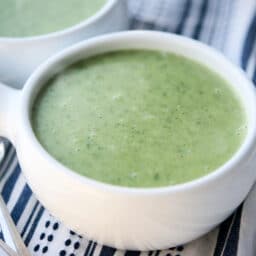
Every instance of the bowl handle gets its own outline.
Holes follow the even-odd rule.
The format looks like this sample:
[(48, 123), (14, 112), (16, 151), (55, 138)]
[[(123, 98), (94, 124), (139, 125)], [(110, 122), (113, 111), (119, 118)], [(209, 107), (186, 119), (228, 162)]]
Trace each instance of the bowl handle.
[(0, 81), (0, 137), (4, 137), (8, 139), (13, 143), (15, 138), (17, 123), (16, 116), (15, 118), (16, 113), (16, 109), (20, 108), (19, 107), (20, 97), (21, 90), (14, 89), (8, 86), (3, 84)]

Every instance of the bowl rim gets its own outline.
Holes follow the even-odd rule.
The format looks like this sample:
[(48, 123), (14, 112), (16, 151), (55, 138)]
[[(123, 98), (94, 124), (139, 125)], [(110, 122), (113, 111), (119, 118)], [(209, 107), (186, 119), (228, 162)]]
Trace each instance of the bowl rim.
[(67, 27), (63, 29), (48, 33), (36, 35), (35, 36), (13, 37), (1, 37), (0, 35), (0, 42), (5, 42), (9, 43), (18, 42), (23, 42), (41, 40), (46, 40), (50, 38), (53, 38), (67, 35), (67, 34), (79, 31), (85, 27), (89, 26), (96, 22), (104, 16), (108, 14), (108, 12), (120, 1), (124, 1), (122, 0), (106, 0), (105, 4), (102, 5), (99, 10), (97, 10), (94, 14), (83, 20), (82, 20), (75, 24)]
[[(205, 54), (209, 53), (217, 58), (219, 62), (225, 62), (233, 72), (241, 77), (252, 95), (253, 102), (254, 106), (252, 115), (256, 115), (256, 91), (251, 81), (247, 79), (244, 72), (226, 59), (226, 57), (216, 50), (200, 42), (183, 36), (163, 32), (136, 30), (138, 31), (132, 31), (118, 32), (106, 35), (100, 36), (81, 42), (66, 49), (49, 59), (37, 68), (27, 81), (22, 92), (22, 96), (20, 114), (23, 132), (30, 141), (32, 145), (42, 157), (58, 171), (64, 173), (70, 177), (85, 185), (109, 192), (133, 195), (150, 195), (176, 193), (189, 190), (203, 186), (215, 181), (220, 178), (229, 173), (242, 162), (246, 162), (255, 147), (256, 141), (256, 118), (250, 119), (250, 126), (242, 144), (232, 156), (231, 158), (218, 168), (206, 175), (197, 178), (187, 182), (173, 185), (158, 187), (129, 187), (110, 184), (87, 177), (81, 175), (59, 162), (47, 152), (37, 139), (33, 131), (30, 119), (31, 102), (36, 87), (39, 92), (41, 86), (37, 86), (41, 78), (50, 71), (51, 68), (61, 63), (66, 58), (68, 59), (81, 51), (85, 51), (86, 48), (93, 47), (99, 48), (99, 46), (107, 42), (119, 41), (123, 42), (134, 37), (139, 38), (146, 41), (149, 38), (154, 37), (165, 38), (167, 40), (177, 40), (187, 45), (202, 49)], [(134, 47), (128, 49), (136, 49)], [(110, 52), (108, 49), (106, 52)], [(249, 127), (249, 119), (248, 124)]]

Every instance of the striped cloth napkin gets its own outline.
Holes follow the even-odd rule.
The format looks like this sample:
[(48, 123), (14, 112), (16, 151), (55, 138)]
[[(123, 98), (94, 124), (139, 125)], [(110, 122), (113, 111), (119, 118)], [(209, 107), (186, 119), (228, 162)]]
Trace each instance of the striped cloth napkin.
[[(162, 251), (139, 252), (135, 251), (119, 251), (114, 248), (100, 245), (93, 241), (88, 240), (69, 230), (46, 210), (37, 200), (31, 191), (20, 169), (14, 148), (7, 143), (5, 156), (0, 165), (0, 190), (9, 209), (12, 217), (32, 255), (69, 256), (156, 256), (250, 256), (256, 255), (256, 246), (254, 242), (256, 238), (256, 187), (252, 189), (246, 201), (218, 228), (201, 238), (188, 244)], [(204, 42), (223, 52), (232, 62), (242, 67), (256, 85), (256, 0), (131, 0), (128, 2), (131, 22), (131, 29), (142, 29), (159, 30), (181, 34)]]

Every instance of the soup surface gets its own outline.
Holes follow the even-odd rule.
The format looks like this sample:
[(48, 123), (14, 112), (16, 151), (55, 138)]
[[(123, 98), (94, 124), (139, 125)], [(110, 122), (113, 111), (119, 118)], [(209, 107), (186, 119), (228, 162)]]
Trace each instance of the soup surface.
[(21, 37), (41, 35), (53, 32), (67, 28), (81, 22), (94, 14), (105, 4), (107, 0), (0, 0), (0, 37)]
[(247, 131), (246, 122), (246, 114), (238, 98), (229, 85), (219, 76), (200, 64), (186, 58), (168, 53), (143, 50), (128, 50), (109, 53), (89, 58), (73, 65), (50, 80), (37, 97), (33, 106), (31, 117), (35, 134), (43, 146), (52, 156), (75, 172), (102, 182), (129, 187), (155, 187), (164, 186), (186, 182), (208, 174), (226, 162), (237, 150), (241, 144)]

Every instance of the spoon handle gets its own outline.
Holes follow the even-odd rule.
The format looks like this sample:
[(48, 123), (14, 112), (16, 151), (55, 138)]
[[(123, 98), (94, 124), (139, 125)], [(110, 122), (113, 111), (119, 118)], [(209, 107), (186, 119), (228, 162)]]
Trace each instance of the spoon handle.
[(31, 255), (25, 245), (13, 222), (11, 217), (5, 204), (1, 196), (0, 197), (0, 221), (2, 230), (6, 243), (20, 256), (31, 256)]
[(0, 241), (0, 255), (3, 256), (18, 256), (18, 254), (11, 249), (8, 245), (1, 240)]

